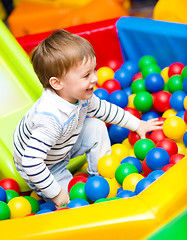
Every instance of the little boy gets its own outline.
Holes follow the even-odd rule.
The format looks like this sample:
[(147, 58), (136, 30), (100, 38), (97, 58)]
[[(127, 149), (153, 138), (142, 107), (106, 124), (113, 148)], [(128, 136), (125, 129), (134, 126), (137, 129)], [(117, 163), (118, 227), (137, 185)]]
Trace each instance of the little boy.
[[(76, 35), (63, 30), (58, 30), (38, 45), (34, 51), (31, 58), (34, 69), (38, 77), (44, 88), (42, 95), (21, 120), (15, 130), (13, 142), (14, 142), (14, 151), (13, 156), (17, 170), (31, 188), (40, 196), (47, 201), (53, 200), (57, 207), (59, 207), (69, 202), (69, 196), (67, 192), (67, 187), (69, 182), (72, 178), (72, 174), (66, 169), (68, 162), (72, 158), (86, 153), (88, 164), (88, 173), (91, 175), (98, 175), (97, 166), (98, 160), (103, 156), (111, 153), (110, 141), (104, 121), (124, 127), (137, 132), (141, 138), (145, 138), (146, 132), (162, 128), (162, 122), (155, 119), (146, 122), (142, 121), (115, 105), (100, 99), (93, 94), (94, 88), (97, 82), (96, 63), (96, 58), (95, 53), (90, 43), (86, 40)], [(91, 117), (96, 118), (86, 118), (86, 116)]]

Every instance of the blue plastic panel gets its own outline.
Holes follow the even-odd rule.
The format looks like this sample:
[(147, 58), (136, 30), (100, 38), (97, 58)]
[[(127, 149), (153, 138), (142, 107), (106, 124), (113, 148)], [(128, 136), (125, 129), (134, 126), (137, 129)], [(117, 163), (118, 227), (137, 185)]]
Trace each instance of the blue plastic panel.
[(118, 35), (124, 60), (128, 60), (137, 61), (144, 55), (151, 55), (156, 58), (159, 66), (163, 68), (169, 65), (174, 62), (180, 62), (187, 65), (187, 25), (183, 24), (168, 22), (154, 20), (150, 19), (131, 17), (121, 17), (117, 22), (117, 27)]

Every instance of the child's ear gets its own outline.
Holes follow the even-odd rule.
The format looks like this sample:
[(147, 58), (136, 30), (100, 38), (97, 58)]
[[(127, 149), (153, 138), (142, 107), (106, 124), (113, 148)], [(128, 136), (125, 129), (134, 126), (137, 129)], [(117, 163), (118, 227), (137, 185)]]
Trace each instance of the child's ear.
[(62, 82), (59, 78), (53, 77), (52, 76), (49, 80), (49, 83), (54, 90), (61, 90), (63, 86)]

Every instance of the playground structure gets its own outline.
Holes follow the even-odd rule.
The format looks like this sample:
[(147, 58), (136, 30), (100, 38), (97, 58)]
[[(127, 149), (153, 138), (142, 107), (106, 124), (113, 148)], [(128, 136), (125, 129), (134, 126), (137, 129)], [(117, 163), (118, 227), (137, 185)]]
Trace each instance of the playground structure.
[[(186, 219), (187, 195), (186, 182), (187, 178), (185, 170), (187, 166), (187, 158), (185, 157), (148, 188), (137, 196), (132, 198), (112, 201), (106, 203), (94, 204), (85, 207), (35, 216), (28, 217), (23, 219), (8, 220), (0, 222), (1, 232), (2, 239), (61, 239), (66, 237), (70, 239), (82, 239), (86, 238), (93, 239), (111, 239), (115, 238), (120, 239), (154, 239), (154, 232), (158, 229), (168, 225), (176, 219)], [(96, 52), (98, 63), (98, 67), (104, 66), (108, 59), (118, 59), (121, 63), (126, 60), (138, 61), (140, 57), (147, 54), (151, 55), (157, 59), (160, 66), (163, 68), (177, 61), (187, 64), (186, 53), (187, 26), (183, 24), (179, 24), (155, 21), (148, 19), (140, 19), (128, 17), (106, 21), (67, 29), (88, 39), (92, 44)], [(0, 162), (3, 173), (1, 177), (11, 177), (7, 171), (11, 169), (15, 179), (17, 180), (17, 176), (12, 164), (12, 136), (14, 128), (21, 117), (24, 113), (41, 94), (42, 89), (30, 65), (28, 57), (16, 42), (3, 24), (1, 23), (3, 31), (0, 42), (4, 44), (0, 53), (1, 64), (3, 67), (0, 71), (6, 81), (3, 90), (5, 99), (1, 100), (8, 105), (3, 106), (0, 113), (1, 128), (0, 135), (1, 160)], [(50, 33), (44, 33), (24, 37), (17, 39), (23, 48), (28, 52)], [(19, 182), (23, 191), (27, 190), (23, 182)], [(177, 234), (177, 228), (175, 228), (173, 235)], [(6, 170), (3, 166), (6, 165)]]

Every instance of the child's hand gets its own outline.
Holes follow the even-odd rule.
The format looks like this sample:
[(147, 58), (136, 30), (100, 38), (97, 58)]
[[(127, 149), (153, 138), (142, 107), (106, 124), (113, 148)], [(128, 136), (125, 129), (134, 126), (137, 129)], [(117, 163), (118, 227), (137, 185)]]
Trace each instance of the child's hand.
[(69, 196), (67, 192), (68, 191), (66, 191), (62, 188), (60, 192), (57, 196), (52, 199), (55, 204), (56, 204), (56, 208), (60, 208), (60, 207), (69, 203), (70, 199), (69, 200)]
[(163, 127), (163, 121), (158, 121), (158, 118), (156, 118), (146, 121), (141, 120), (138, 128), (136, 131), (137, 133), (140, 137), (142, 139), (146, 137), (146, 133), (154, 130), (162, 129)]

